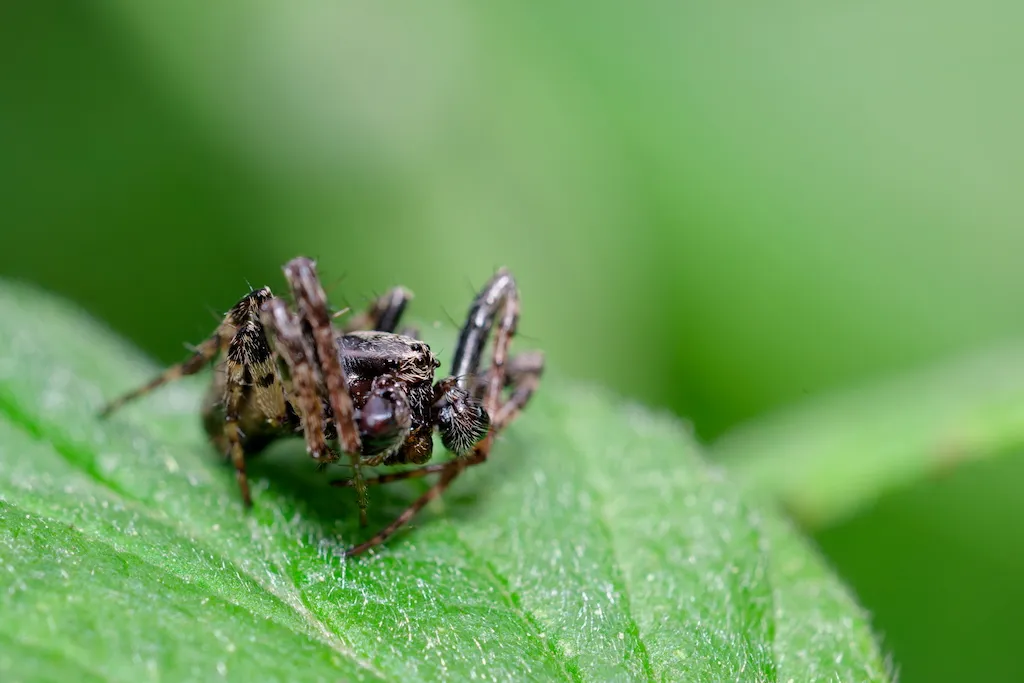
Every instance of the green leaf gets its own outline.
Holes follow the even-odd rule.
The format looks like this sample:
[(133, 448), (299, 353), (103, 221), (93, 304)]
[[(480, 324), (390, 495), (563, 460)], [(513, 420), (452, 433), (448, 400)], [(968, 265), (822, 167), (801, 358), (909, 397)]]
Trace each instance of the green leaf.
[[(490, 462), (467, 473), (446, 495), (378, 553), (344, 562), (338, 553), (366, 532), (354, 525), (351, 491), (329, 488), (296, 442), (282, 444), (251, 463), (256, 507), (244, 513), (231, 472), (218, 461), (201, 432), (196, 413), (205, 378), (182, 380), (102, 423), (94, 415), (103, 400), (147, 378), (156, 368), (99, 325), (66, 304), (10, 283), (0, 288), (0, 655), (1, 680), (295, 680), (409, 680), (798, 680), (891, 681), (865, 615), (812, 549), (772, 512), (747, 504), (720, 470), (707, 466), (681, 424), (585, 387), (549, 378), (522, 418), (498, 441)], [(389, 522), (426, 484), (421, 480), (373, 490), (371, 525)]]
[(845, 390), (822, 396), (745, 425), (724, 437), (714, 446), (714, 454), (744, 482), (763, 494), (779, 500), (806, 525), (817, 528), (848, 517), (886, 493), (947, 472), (964, 462), (1024, 451), (1024, 347), (1018, 344), (995, 348), (853, 390)]

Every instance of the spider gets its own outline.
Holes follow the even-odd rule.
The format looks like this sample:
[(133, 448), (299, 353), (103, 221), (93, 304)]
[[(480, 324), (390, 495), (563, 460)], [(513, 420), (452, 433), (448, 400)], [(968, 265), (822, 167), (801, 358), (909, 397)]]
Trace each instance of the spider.
[[(233, 465), (245, 506), (252, 505), (245, 460), (281, 437), (303, 434), (309, 455), (322, 467), (339, 460), (340, 454), (329, 444), (336, 441), (351, 462), (353, 478), (331, 484), (356, 488), (361, 524), (366, 525), (366, 486), (439, 473), (439, 479), (392, 522), (367, 541), (345, 551), (346, 556), (357, 555), (384, 542), (432, 500), (441, 495), (466, 468), (486, 462), (495, 437), (520, 413), (538, 386), (544, 366), (544, 355), (536, 350), (511, 357), (507, 353), (519, 319), (519, 298), (514, 278), (506, 268), (499, 269), (473, 300), (458, 340), (450, 376), (434, 381), (439, 362), (412, 328), (396, 332), (411, 293), (400, 287), (390, 290), (337, 330), (324, 293), (313, 261), (300, 256), (288, 262), (283, 270), (295, 303), (293, 310), (267, 287), (252, 291), (231, 308), (212, 335), (196, 347), (190, 358), (172, 366), (146, 384), (112, 401), (101, 411), (103, 416), (171, 381), (196, 373), (217, 359), (217, 370), (203, 405), (202, 418), (208, 437)], [(421, 466), (364, 480), (361, 466), (412, 464)], [(447, 462), (424, 465), (432, 456), (435, 427), (445, 448), (456, 456)], [(493, 330), (489, 367), (481, 369), (481, 359)]]

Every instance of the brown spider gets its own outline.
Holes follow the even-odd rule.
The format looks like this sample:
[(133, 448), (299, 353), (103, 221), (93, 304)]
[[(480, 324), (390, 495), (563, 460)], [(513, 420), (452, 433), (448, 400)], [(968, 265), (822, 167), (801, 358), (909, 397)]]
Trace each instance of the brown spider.
[[(347, 556), (356, 555), (383, 542), (448, 487), (464, 469), (486, 461), (495, 436), (515, 418), (537, 388), (544, 365), (543, 354), (535, 351), (508, 358), (508, 349), (517, 324), (519, 304), (515, 281), (508, 271), (500, 268), (472, 302), (458, 341), (450, 376), (434, 383), (434, 371), (441, 364), (412, 330), (395, 333), (410, 294), (402, 288), (392, 289), (337, 331), (312, 260), (298, 257), (283, 268), (295, 302), (295, 311), (266, 287), (246, 294), (228, 313), (210, 338), (201, 343), (190, 358), (169, 368), (147, 384), (109, 403), (101, 414), (105, 415), (164, 384), (196, 372), (221, 357), (201, 414), (209, 438), (233, 464), (244, 503), (251, 505), (245, 457), (258, 453), (273, 440), (303, 432), (309, 454), (323, 466), (341, 457), (328, 443), (336, 440), (353, 465), (353, 479), (331, 483), (356, 488), (361, 523), (366, 525), (366, 486), (440, 472), (440, 479), (385, 528), (365, 542), (346, 551)], [(363, 480), (361, 465), (425, 464), (432, 456), (434, 427), (455, 459)], [(490, 366), (481, 371), (479, 362), (496, 321)]]

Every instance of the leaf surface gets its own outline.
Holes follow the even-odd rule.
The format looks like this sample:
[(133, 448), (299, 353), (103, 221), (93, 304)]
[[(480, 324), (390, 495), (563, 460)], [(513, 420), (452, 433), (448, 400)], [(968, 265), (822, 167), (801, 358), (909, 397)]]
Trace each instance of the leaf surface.
[[(377, 553), (344, 562), (339, 552), (368, 532), (355, 526), (351, 491), (329, 488), (296, 441), (277, 445), (251, 463), (256, 508), (243, 511), (233, 478), (202, 435), (197, 413), (206, 377), (189, 378), (144, 399), (103, 423), (94, 416), (105, 399), (137, 384), (157, 370), (146, 359), (69, 305), (16, 284), (0, 287), (0, 614), (0, 677), (4, 680), (295, 680), (428, 680), (891, 680), (864, 613), (812, 549), (774, 512), (746, 503), (721, 470), (707, 466), (688, 432), (674, 419), (645, 411), (592, 388), (563, 382), (552, 372), (526, 413), (497, 442), (491, 461), (460, 478), (444, 498)], [(371, 526), (385, 525), (428, 484), (421, 481), (388, 485), (371, 493)], [(451, 348), (451, 334), (428, 334), (435, 349)]]

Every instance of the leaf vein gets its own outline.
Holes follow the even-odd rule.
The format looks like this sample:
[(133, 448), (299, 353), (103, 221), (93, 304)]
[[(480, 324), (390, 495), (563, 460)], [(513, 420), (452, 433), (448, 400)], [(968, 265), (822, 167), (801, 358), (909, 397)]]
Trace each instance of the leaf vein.
[(638, 624), (632, 610), (630, 598), (621, 564), (616, 551), (614, 538), (605, 509), (605, 502), (596, 484), (587, 479), (592, 494), (596, 498), (598, 514), (594, 518), (597, 530), (602, 536), (610, 550), (611, 560), (611, 582), (622, 603), (623, 612), (627, 621), (629, 634), (636, 644), (636, 653), (639, 657), (643, 671), (648, 681), (652, 682), (657, 680), (649, 655), (647, 647), (643, 640)]
[(494, 567), (492, 563), (488, 561), (484, 555), (467, 542), (455, 524), (446, 522), (453, 533), (453, 537), (465, 551), (468, 558), (473, 560), (491, 582), (497, 586), (499, 593), (507, 604), (513, 614), (517, 616), (528, 631), (539, 641), (544, 642), (546, 649), (551, 653), (552, 658), (563, 672), (566, 680), (572, 683), (579, 683), (583, 680), (578, 670), (574, 671), (570, 669), (553, 641), (548, 638), (541, 638), (542, 630), (534, 614), (529, 610), (523, 607), (516, 593), (511, 589), (509, 580)]
[(41, 424), (32, 418), (18, 406), (17, 401), (11, 399), (5, 387), (0, 386), (0, 414), (8, 420), (11, 425), (23, 432), (33, 439), (48, 445), (64, 460), (73, 468), (84, 473), (98, 484), (118, 496), (127, 499), (137, 500), (113, 481), (101, 474), (99, 470), (87, 463), (88, 458), (81, 458), (77, 457), (78, 450), (73, 444), (67, 443), (62, 439), (55, 439), (48, 437), (46, 431)]

